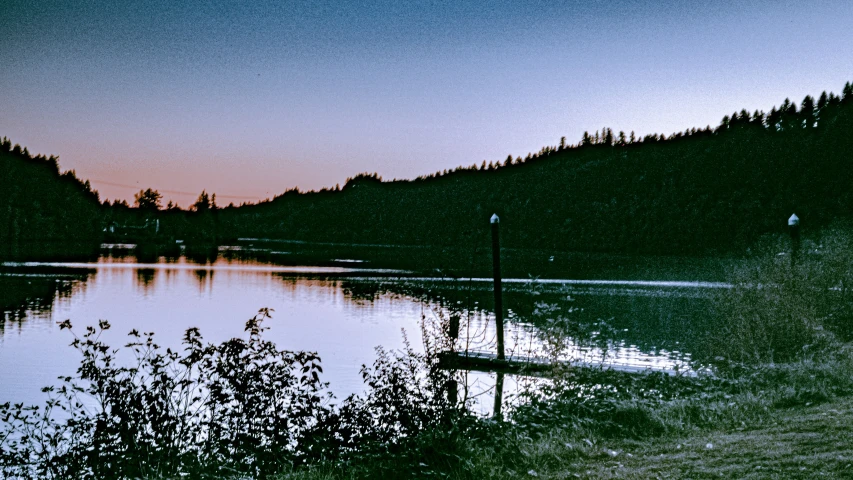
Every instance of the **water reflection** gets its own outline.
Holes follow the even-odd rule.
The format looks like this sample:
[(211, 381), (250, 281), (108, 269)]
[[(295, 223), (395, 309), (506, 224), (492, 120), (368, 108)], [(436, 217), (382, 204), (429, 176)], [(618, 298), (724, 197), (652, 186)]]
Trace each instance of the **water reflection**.
[[(585, 359), (596, 357), (619, 358), (633, 364), (645, 355), (688, 361), (691, 352), (696, 352), (713, 326), (712, 321), (717, 305), (715, 291), (689, 288), (613, 288), (605, 285), (596, 287), (548, 283), (513, 284), (505, 281), (504, 303), (519, 342), (537, 343), (534, 337), (544, 331), (553, 331), (555, 318), (564, 324), (563, 335), (580, 343), (573, 353)], [(407, 279), (401, 280), (350, 279), (344, 282), (344, 290), (356, 298), (367, 299), (385, 294), (408, 295), (426, 301), (442, 310), (464, 316), (475, 329), (468, 333), (473, 339), (471, 348), (488, 350), (492, 338), (486, 339), (482, 329), (491, 315), (492, 293), (490, 284), (456, 280), (436, 282)], [(643, 362), (650, 365), (661, 366), (659, 362)]]
[(212, 288), (212, 283), (214, 272), (213, 270), (203, 269), (195, 269), (194, 272), (198, 285), (198, 289), (200, 294), (205, 292), (209, 293)]
[[(338, 397), (362, 390), (359, 368), (374, 361), (374, 347), (402, 348), (402, 328), (415, 348), (422, 346), (421, 321), (441, 322), (455, 315), (460, 319), (459, 350), (493, 352), (496, 335), (491, 307), (492, 295), (488, 285), (468, 281), (434, 282), (396, 278), (400, 271), (333, 266), (272, 265), (229, 252), (202, 251), (172, 259), (156, 252), (150, 264), (131, 252), (115, 249), (93, 263), (8, 264), (0, 277), (0, 305), (5, 317), (0, 336), (0, 382), (7, 400), (31, 400), (42, 386), (52, 384), (57, 375), (72, 373), (79, 360), (67, 345), (71, 338), (54, 324), (67, 318), (79, 328), (107, 318), (115, 327), (107, 335), (117, 347), (125, 342), (124, 334), (133, 329), (156, 332), (159, 344), (177, 348), (185, 328), (199, 327), (207, 341), (218, 342), (243, 334), (243, 322), (264, 306), (275, 311), (268, 336), (282, 348), (317, 351), (323, 359), (325, 373)], [(629, 365), (635, 368), (671, 369), (690, 359), (690, 337), (703, 328), (700, 319), (710, 299), (702, 296), (670, 294), (672, 289), (610, 287), (604, 288), (508, 284), (504, 302), (508, 310), (507, 353), (511, 356), (545, 357), (554, 356), (554, 338), (562, 339), (559, 359)], [(459, 397), (480, 399), (495, 389), (496, 375), (470, 372), (459, 378)], [(29, 326), (25, 334), (12, 337), (7, 334), (10, 319)], [(508, 396), (522, 382), (534, 381), (507, 376), (504, 386)], [(27, 323), (27, 319), (46, 318), (53, 321)], [(554, 318), (568, 321), (567, 325), (554, 325)], [(356, 281), (351, 275), (374, 277)]]
[(12, 324), (19, 324), (29, 318), (42, 318), (50, 315), (53, 305), (69, 298), (74, 294), (85, 290), (86, 281), (95, 274), (90, 273), (79, 275), (0, 271), (0, 312), (3, 320), (0, 324), (0, 334)]
[[(280, 267), (220, 258), (206, 265), (197, 264), (184, 257), (170, 264), (162, 257), (155, 264), (140, 264), (136, 256), (108, 255), (93, 263), (10, 264), (4, 267), (8, 274), (0, 276), (0, 297), (5, 318), (4, 329), (0, 334), (0, 401), (38, 401), (41, 387), (55, 383), (57, 375), (73, 374), (79, 361), (74, 350), (68, 347), (72, 337), (57, 327), (56, 322), (69, 318), (78, 330), (106, 318), (114, 327), (104, 334), (112, 346), (121, 346), (127, 342), (126, 333), (133, 329), (156, 332), (158, 344), (178, 349), (185, 329), (198, 326), (207, 342), (218, 343), (230, 338), (244, 336), (244, 322), (262, 307), (271, 307), (275, 312), (267, 336), (281, 348), (318, 351), (322, 357), (325, 374), (339, 398), (363, 389), (359, 369), (375, 359), (374, 347), (382, 345), (390, 349), (402, 348), (401, 328), (406, 328), (414, 346), (421, 343), (419, 333), (420, 307), (412, 301), (402, 302), (394, 298), (377, 298), (368, 303), (350, 301), (334, 277), (350, 271), (342, 268)], [(8, 336), (10, 317), (22, 328), (22, 335)], [(70, 288), (71, 283), (54, 281), (57, 276), (78, 278), (73, 284), (86, 288)], [(39, 272), (51, 271), (50, 277), (43, 283)]]
[(151, 268), (138, 268), (136, 271), (136, 283), (138, 287), (140, 287), (143, 292), (147, 294), (150, 289), (153, 285), (157, 271)]

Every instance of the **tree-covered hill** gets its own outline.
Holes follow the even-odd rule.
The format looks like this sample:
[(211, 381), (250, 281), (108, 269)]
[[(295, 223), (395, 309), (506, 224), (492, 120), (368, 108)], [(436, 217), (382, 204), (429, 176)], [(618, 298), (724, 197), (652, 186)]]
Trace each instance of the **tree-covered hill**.
[(668, 136), (650, 135), (641, 139), (608, 130), (585, 135), (579, 145), (547, 147), (529, 157), (439, 173), (409, 181), (382, 181), (378, 175), (358, 175), (340, 189), (303, 193), (291, 190), (267, 203), (218, 211), (221, 235), (266, 237), (337, 242), (448, 245), (480, 243), (489, 230), (484, 226), (494, 211), (502, 217), (505, 246), (568, 250), (668, 254), (704, 254), (742, 251), (763, 234), (784, 231), (786, 219), (795, 211), (809, 228), (853, 216), (853, 86), (846, 84), (841, 96), (823, 93), (817, 101), (808, 96), (798, 105), (788, 100), (768, 113), (740, 111), (725, 117), (717, 128), (692, 129)]
[(221, 242), (242, 237), (367, 244), (458, 246), (488, 245), (488, 219), (494, 213), (501, 215), (504, 247), (569, 251), (665, 254), (721, 254), (742, 252), (764, 234), (784, 232), (786, 219), (796, 211), (806, 231), (853, 215), (853, 85), (847, 83), (840, 95), (823, 93), (817, 100), (809, 96), (798, 104), (788, 100), (768, 113), (740, 111), (725, 117), (717, 128), (692, 129), (671, 135), (648, 135), (642, 138), (608, 129), (585, 135), (577, 145), (546, 146), (536, 154), (442, 172), (410, 180), (383, 181), (378, 174), (359, 174), (340, 188), (305, 193), (292, 188), (270, 201), (237, 207), (217, 208), (215, 198), (204, 191), (190, 212), (172, 206), (162, 211), (157, 190), (139, 192), (137, 209), (116, 203), (99, 207), (97, 193), (69, 172), (60, 175), (56, 157), (33, 156), (4, 138), (0, 152), (0, 243), (2, 256), (29, 251), (25, 247), (36, 243), (90, 242), (98, 239), (107, 222), (145, 231), (143, 242), (183, 239), (192, 244)]
[(0, 259), (20, 259), (74, 256), (97, 249), (100, 240), (103, 214), (99, 203), (98, 194), (91, 189), (88, 181), (84, 182), (78, 179), (73, 171), (60, 173), (57, 157), (34, 156), (18, 145), (12, 146), (10, 139), (4, 138), (0, 142)]

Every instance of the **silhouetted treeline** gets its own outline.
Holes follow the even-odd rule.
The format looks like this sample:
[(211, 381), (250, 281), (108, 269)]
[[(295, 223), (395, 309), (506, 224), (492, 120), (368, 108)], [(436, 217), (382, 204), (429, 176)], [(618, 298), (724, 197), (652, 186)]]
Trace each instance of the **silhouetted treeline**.
[(693, 129), (667, 136), (650, 134), (641, 139), (608, 129), (585, 135), (579, 144), (548, 147), (526, 157), (443, 172), (409, 181), (382, 181), (378, 175), (363, 174), (349, 180), (343, 188), (304, 193), (291, 190), (267, 203), (218, 211), (219, 235), (277, 238), (333, 242), (458, 245), (482, 243), (488, 237), (487, 219), (496, 211), (502, 218), (504, 246), (548, 249), (673, 254), (694, 254), (742, 251), (763, 234), (784, 232), (786, 218), (796, 211), (807, 229), (825, 224), (837, 218), (853, 216), (853, 88), (848, 82), (841, 96), (823, 93), (817, 101), (808, 96), (798, 105), (788, 100), (768, 113), (740, 111), (725, 117), (717, 128)]
[(97, 193), (91, 189), (89, 182), (79, 180), (73, 171), (60, 173), (57, 157), (34, 156), (18, 145), (13, 146), (10, 140), (4, 137), (0, 143), (0, 259), (66, 257), (96, 251), (100, 241), (103, 217)]
[[(817, 100), (809, 96), (798, 104), (787, 99), (769, 112), (743, 110), (726, 116), (716, 128), (691, 129), (670, 135), (651, 134), (643, 137), (605, 129), (584, 136), (573, 146), (564, 139), (534, 154), (445, 171), (411, 180), (383, 181), (379, 174), (359, 174), (342, 186), (310, 193), (291, 189), (269, 201), (253, 205), (217, 207), (214, 196), (203, 192), (189, 212), (170, 205), (163, 211), (157, 190), (139, 191), (135, 208), (116, 202), (104, 206), (103, 225), (117, 225), (124, 238), (168, 244), (179, 238), (190, 244), (214, 244), (249, 237), (344, 243), (461, 246), (488, 245), (488, 220), (493, 212), (501, 215), (504, 247), (554, 250), (662, 254), (713, 254), (742, 252), (764, 234), (784, 232), (786, 219), (795, 211), (803, 221), (804, 233), (840, 218), (853, 218), (853, 86), (848, 82), (840, 95), (823, 93)], [(20, 181), (4, 181), (4, 186), (14, 185), (16, 194), (2, 194), (0, 218), (18, 238), (43, 229), (54, 237), (95, 236), (96, 194), (70, 172), (59, 176), (55, 158), (31, 157), (25, 151), (13, 150), (7, 140), (3, 148), (3, 168)], [(38, 172), (28, 176), (7, 166)], [(14, 212), (39, 212), (25, 222), (23, 214)]]

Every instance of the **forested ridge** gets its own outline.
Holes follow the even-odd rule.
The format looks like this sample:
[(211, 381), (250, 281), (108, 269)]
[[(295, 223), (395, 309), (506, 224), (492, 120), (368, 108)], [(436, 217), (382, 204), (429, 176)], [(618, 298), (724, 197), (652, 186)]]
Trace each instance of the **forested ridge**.
[(798, 104), (787, 99), (769, 112), (741, 110), (723, 118), (719, 126), (637, 138), (634, 134), (601, 129), (570, 146), (563, 137), (558, 145), (545, 147), (535, 154), (446, 171), (409, 180), (383, 181), (379, 174), (361, 174), (349, 179), (343, 187), (303, 193), (294, 188), (266, 202), (221, 208), (206, 191), (188, 212), (171, 205), (163, 211), (156, 189), (137, 193), (137, 209), (118, 202), (99, 206), (96, 192), (70, 172), (60, 174), (56, 157), (33, 156), (5, 138), (0, 149), (0, 171), (5, 173), (0, 201), (0, 244), (30, 240), (67, 241), (94, 239), (108, 223), (139, 226), (146, 222), (146, 241), (151, 241), (153, 219), (159, 219), (157, 235), (160, 239), (181, 239), (198, 243), (223, 243), (243, 237), (368, 244), (465, 246), (482, 244), (488, 240), (488, 218), (494, 213), (500, 214), (505, 247), (571, 251), (689, 255), (740, 253), (764, 235), (784, 233), (786, 219), (794, 212), (803, 220), (804, 232), (853, 215), (853, 85), (847, 82), (840, 95), (825, 92), (816, 99), (809, 95)]
[(741, 111), (725, 117), (717, 128), (692, 129), (668, 136), (650, 135), (638, 140), (633, 134), (604, 130), (584, 136), (579, 144), (546, 147), (524, 159), (508, 157), (505, 161), (443, 172), (408, 181), (382, 181), (378, 175), (362, 174), (348, 181), (342, 189), (303, 193), (291, 190), (267, 203), (220, 211), (223, 232), (248, 236), (343, 242), (448, 245), (481, 242), (489, 232), (485, 226), (493, 212), (502, 218), (504, 242), (507, 247), (656, 254), (714, 254), (743, 251), (764, 234), (784, 232), (786, 218), (796, 211), (808, 229), (853, 216), (853, 86), (848, 82), (840, 95), (823, 93), (817, 100), (808, 95), (799, 105), (788, 100), (768, 113)]
[(0, 224), (0, 258), (25, 258), (33, 255), (72, 256), (91, 252), (91, 246), (100, 242), (103, 214), (97, 192), (93, 191), (88, 181), (78, 179), (74, 171), (60, 172), (58, 158), (54, 156), (35, 155), (4, 137), (0, 143)]

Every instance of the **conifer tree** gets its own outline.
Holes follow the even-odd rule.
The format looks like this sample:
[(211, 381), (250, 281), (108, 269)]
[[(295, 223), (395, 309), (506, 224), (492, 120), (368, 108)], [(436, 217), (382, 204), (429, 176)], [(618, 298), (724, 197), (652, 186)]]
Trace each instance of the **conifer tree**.
[(797, 107), (795, 103), (786, 98), (781, 109), (780, 110), (782, 114), (782, 124), (783, 130), (790, 131), (802, 126), (797, 114)]
[(826, 91), (823, 91), (817, 103), (817, 105), (818, 111), (822, 110), (828, 103), (828, 96)]
[(139, 191), (138, 193), (134, 194), (135, 205), (137, 209), (148, 211), (156, 211), (160, 209), (162, 196), (158, 191), (147, 188), (149, 189)]
[(196, 201), (191, 207), (194, 211), (198, 212), (202, 212), (207, 211), (211, 209), (211, 198), (204, 189), (198, 197)]
[(800, 111), (800, 115), (802, 119), (803, 125), (807, 130), (814, 127), (816, 123), (817, 119), (815, 108), (815, 103), (813, 97), (807, 95), (804, 99), (801, 105)]
[(772, 131), (778, 131), (780, 128), (781, 114), (774, 105), (766, 118), (767, 127)]

